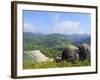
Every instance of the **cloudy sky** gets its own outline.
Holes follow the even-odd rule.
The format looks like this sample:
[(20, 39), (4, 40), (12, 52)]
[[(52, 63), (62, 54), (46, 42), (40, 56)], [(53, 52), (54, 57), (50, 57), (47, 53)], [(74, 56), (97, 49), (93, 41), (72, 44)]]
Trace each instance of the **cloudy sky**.
[(23, 20), (24, 32), (29, 32), (38, 33), (49, 34), (53, 33), (68, 34), (90, 34), (91, 32), (90, 33), (91, 29), (91, 18), (90, 14), (83, 13), (79, 13), (63, 12), (54, 12), (38, 11), (28, 11), (24, 10), (23, 13)]

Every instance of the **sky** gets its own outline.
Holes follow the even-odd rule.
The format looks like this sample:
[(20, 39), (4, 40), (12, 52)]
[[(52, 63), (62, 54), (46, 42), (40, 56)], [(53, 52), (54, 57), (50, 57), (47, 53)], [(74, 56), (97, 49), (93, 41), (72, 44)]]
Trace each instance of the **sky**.
[(23, 26), (24, 32), (40, 33), (45, 34), (59, 33), (60, 34), (91, 34), (91, 15), (88, 13), (83, 13), (67, 12), (56, 12), (40, 11), (24, 10), (23, 13)]

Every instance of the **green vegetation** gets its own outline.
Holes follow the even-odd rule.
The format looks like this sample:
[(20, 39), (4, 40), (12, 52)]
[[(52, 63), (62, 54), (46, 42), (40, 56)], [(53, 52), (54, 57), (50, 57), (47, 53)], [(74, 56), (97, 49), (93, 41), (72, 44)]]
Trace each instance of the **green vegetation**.
[(39, 68), (37, 69), (42, 68), (54, 68), (67, 67), (74, 67), (72, 66), (76, 67), (79, 66), (79, 67), (83, 66), (81, 67), (86, 66), (90, 66), (90, 61), (89, 63), (86, 59), (86, 61), (81, 61), (77, 60), (73, 62), (67, 61), (62, 61), (60, 62), (50, 61), (38, 63), (33, 62), (29, 61), (24, 61), (24, 63), (23, 68), (26, 69), (34, 69), (34, 68), (36, 69)]
[[(48, 57), (53, 58), (58, 55), (61, 55), (62, 54), (62, 50), (68, 46), (69, 45), (73, 43), (73, 41), (74, 40), (76, 42), (74, 43), (78, 43), (76, 41), (84, 42), (81, 40), (80, 41), (81, 37), (80, 39), (81, 35), (78, 40), (76, 40), (74, 39), (78, 39), (77, 38), (73, 36), (72, 35), (73, 40), (69, 37), (69, 36), (66, 37), (65, 35), (57, 34), (52, 34), (48, 35), (38, 34), (28, 33), (24, 33), (23, 42), (23, 49), (24, 51), (39, 50), (45, 55)], [(31, 58), (30, 58), (28, 54), (24, 53), (23, 54), (23, 61), (24, 61), (23, 65), (23, 69), (27, 69), (42, 68), (48, 68), (61, 67), (65, 67), (80, 66), (89, 66), (90, 64), (90, 62), (86, 61), (81, 61), (77, 60), (73, 62), (65, 61), (60, 62), (58, 63), (54, 61), (50, 62), (52, 61), (50, 61), (39, 63), (33, 62)], [(89, 42), (87, 41), (91, 41), (87, 38), (85, 40), (85, 36), (83, 40)]]
[(37, 50), (39, 50), (47, 56), (49, 57), (53, 57), (57, 55), (60, 55), (62, 51), (62, 49), (68, 46), (69, 44), (70, 46), (70, 40), (67, 39), (64, 35), (58, 34), (44, 35), (40, 34), (36, 34), (26, 33), (24, 36), (24, 43), (23, 48), (24, 46), (24, 51)]

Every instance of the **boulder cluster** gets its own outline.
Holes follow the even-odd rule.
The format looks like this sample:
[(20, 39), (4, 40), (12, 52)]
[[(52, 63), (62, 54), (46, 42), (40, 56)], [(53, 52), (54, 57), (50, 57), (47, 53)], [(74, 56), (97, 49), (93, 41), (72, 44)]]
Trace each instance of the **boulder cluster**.
[(62, 52), (62, 53), (60, 57), (57, 57), (56, 56), (55, 61), (59, 62), (57, 61), (66, 60), (72, 61), (77, 60), (78, 60), (78, 59), (82, 61), (85, 60), (91, 61), (90, 60), (90, 46), (87, 44), (83, 44), (77, 47), (73, 45), (69, 45), (66, 49), (65, 47), (63, 51)]
[(38, 62), (52, 61), (61, 62), (59, 61), (68, 60), (66, 61), (70, 60), (69, 61), (79, 60), (83, 61), (86, 60), (90, 61), (91, 60), (90, 47), (88, 44), (81, 44), (81, 45), (77, 47), (73, 45), (70, 45), (63, 49), (62, 54), (58, 56), (57, 56), (54, 58), (50, 58), (44, 55), (40, 50), (26, 51), (24, 52), (27, 53), (28, 53), (30, 57), (31, 57), (33, 61)]

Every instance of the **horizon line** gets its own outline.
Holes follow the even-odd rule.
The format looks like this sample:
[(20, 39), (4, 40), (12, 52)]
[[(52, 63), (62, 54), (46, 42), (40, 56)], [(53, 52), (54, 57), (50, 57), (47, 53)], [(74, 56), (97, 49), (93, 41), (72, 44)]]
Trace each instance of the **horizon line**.
[[(69, 34), (59, 33), (46, 33), (36, 32), (38, 33), (32, 32), (27, 32), (27, 33), (40, 34), (48, 35), (52, 34), (56, 34), (69, 35), (75, 35), (73, 34), (80, 35), (86, 35), (84, 34), (89, 35), (90, 35), (92, 34), (84, 33), (73, 33)], [(24, 31), (23, 33), (25, 33)]]

